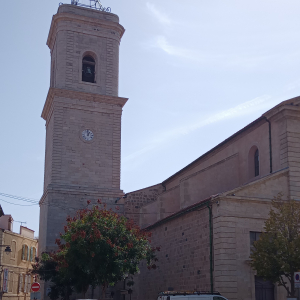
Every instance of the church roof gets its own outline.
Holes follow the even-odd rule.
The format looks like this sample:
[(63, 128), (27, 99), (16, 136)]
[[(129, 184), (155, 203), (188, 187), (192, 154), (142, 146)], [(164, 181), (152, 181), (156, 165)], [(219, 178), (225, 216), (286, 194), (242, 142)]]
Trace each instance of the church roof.
[(292, 105), (299, 106), (300, 104), (300, 96), (293, 98), (283, 101), (263, 114), (263, 115), (252, 122), (226, 139), (207, 152), (202, 155), (180, 170), (175, 173), (171, 176), (162, 182), (163, 187), (167, 182), (168, 182), (173, 179), (178, 175), (186, 171), (191, 167), (201, 160), (209, 155), (224, 145), (238, 136), (252, 127), (259, 124), (260, 122), (262, 123), (267, 122), (269, 117), (280, 110), (283, 106), (288, 105)]

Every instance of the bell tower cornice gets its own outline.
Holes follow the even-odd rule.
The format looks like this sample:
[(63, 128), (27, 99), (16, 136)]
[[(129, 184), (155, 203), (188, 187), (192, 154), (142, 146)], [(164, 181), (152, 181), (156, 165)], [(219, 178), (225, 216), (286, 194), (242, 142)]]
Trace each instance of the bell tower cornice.
[(41, 116), (44, 120), (47, 120), (47, 117), (50, 111), (55, 97), (60, 98), (66, 98), (76, 100), (81, 100), (101, 103), (105, 103), (111, 105), (116, 105), (122, 107), (125, 105), (128, 100), (128, 98), (117, 97), (113, 96), (104, 95), (89, 93), (82, 92), (73, 90), (69, 90), (54, 88), (50, 88), (48, 92), (48, 93)]
[[(98, 11), (94, 10), (94, 15), (95, 16), (91, 17), (91, 9), (84, 8), (80, 7), (80, 8), (73, 5), (64, 4), (59, 7), (57, 14), (53, 16), (50, 28), (48, 37), (47, 42), (48, 47), (52, 50), (54, 45), (57, 34), (60, 31), (59, 24), (64, 22), (62, 30), (67, 30), (66, 26), (71, 23), (75, 22), (79, 32), (84, 33), (91, 34), (101, 37), (105, 37), (120, 41), (125, 31), (124, 27), (118, 23), (119, 17), (111, 13)], [(88, 26), (83, 30), (79, 25)], [(74, 27), (70, 25), (70, 30), (74, 31)], [(83, 14), (87, 10), (88, 15)]]

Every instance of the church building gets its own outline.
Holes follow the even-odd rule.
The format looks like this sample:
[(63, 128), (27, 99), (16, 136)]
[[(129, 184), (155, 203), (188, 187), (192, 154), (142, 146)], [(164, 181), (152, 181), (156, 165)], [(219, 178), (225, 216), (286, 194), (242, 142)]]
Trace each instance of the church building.
[(176, 290), (194, 290), (217, 291), (230, 300), (286, 300), (286, 291), (258, 277), (249, 264), (249, 257), (254, 241), (258, 239), (269, 213), (272, 201), (278, 194), (282, 194), (282, 199), (292, 198), (300, 201), (300, 96), (283, 102), (266, 112), (259, 118), (224, 141), (158, 185), (125, 194), (125, 215), (133, 218), (143, 228), (152, 232), (152, 245), (159, 248), (157, 269), (148, 271), (143, 264), (140, 276), (136, 276), (136, 299), (153, 300), (159, 291)]
[[(269, 212), (272, 199), (281, 192), (283, 199), (293, 198), (300, 201), (300, 97), (284, 101), (173, 175), (157, 185), (136, 191), (124, 193), (120, 188), (120, 171), (121, 119), (122, 111), (127, 99), (118, 96), (119, 66), (119, 45), (125, 30), (119, 23), (118, 16), (108, 12), (81, 6), (61, 4), (52, 20), (47, 42), (51, 55), (51, 74), (50, 87), (42, 113), (46, 128), (46, 139), (44, 191), (40, 201), (40, 229), (39, 252), (55, 250), (55, 240), (61, 232), (67, 216), (86, 206), (86, 201), (91, 200), (93, 205), (100, 197), (109, 207), (120, 206), (120, 213), (133, 220), (143, 228), (152, 232), (152, 244), (161, 248), (156, 270), (147, 271), (145, 263), (141, 263), (141, 272), (134, 280), (132, 300), (155, 300), (159, 291), (174, 290), (195, 290), (218, 291), (230, 300), (282, 300), (286, 298), (286, 291), (258, 277), (249, 265), (249, 257), (252, 245), (262, 231)], [(117, 291), (114, 299), (124, 299)], [(43, 299), (47, 299), (45, 286)]]

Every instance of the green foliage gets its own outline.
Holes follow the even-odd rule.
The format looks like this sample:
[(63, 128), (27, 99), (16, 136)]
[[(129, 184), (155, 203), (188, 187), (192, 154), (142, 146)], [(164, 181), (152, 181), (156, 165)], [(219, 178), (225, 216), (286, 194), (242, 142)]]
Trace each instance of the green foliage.
[(58, 271), (58, 263), (55, 258), (55, 253), (43, 253), (41, 258), (36, 260), (38, 261), (34, 265), (33, 263), (33, 267), (32, 274), (38, 274), (41, 280), (47, 281), (51, 281), (51, 291), (49, 294), (50, 299), (59, 299), (57, 298), (65, 299), (69, 299), (69, 296), (73, 293), (72, 286), (72, 279), (65, 276), (66, 275)]
[[(43, 263), (36, 267), (37, 272), (43, 273), (44, 267), (49, 265), (54, 271), (48, 275), (43, 275), (44, 280), (51, 280), (54, 285), (59, 287), (61, 283), (66, 283), (70, 286), (77, 292), (86, 292), (89, 286), (95, 287), (100, 285), (104, 289), (109, 286), (113, 286), (119, 281), (131, 274), (133, 275), (139, 271), (138, 266), (141, 260), (146, 260), (149, 269), (157, 267), (153, 262), (157, 260), (154, 252), (160, 248), (152, 248), (150, 245), (150, 240), (151, 233), (147, 233), (140, 230), (133, 222), (111, 210), (107, 210), (105, 204), (100, 209), (97, 205), (91, 209), (87, 209), (79, 210), (74, 218), (68, 217), (66, 225), (60, 239), (55, 240), (59, 250), (41, 259)], [(61, 292), (58, 287), (58, 294), (62, 296)], [(101, 204), (100, 200), (97, 201)]]
[(287, 291), (289, 296), (294, 297), (295, 293), (294, 282), (294, 272), (300, 271), (300, 203), (293, 200), (281, 201), (281, 196), (280, 194), (272, 201), (272, 208), (269, 214), (269, 218), (265, 223), (265, 232), (261, 234), (259, 240), (254, 243), (254, 250), (250, 256), (252, 268), (257, 271), (257, 275), (262, 277), (284, 287)]

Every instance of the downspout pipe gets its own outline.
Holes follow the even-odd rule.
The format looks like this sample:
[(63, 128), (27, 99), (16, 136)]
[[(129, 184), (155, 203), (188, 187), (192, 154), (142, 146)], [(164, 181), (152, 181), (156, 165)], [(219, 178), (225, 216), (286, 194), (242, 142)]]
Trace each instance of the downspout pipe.
[(271, 132), (272, 134), (271, 129), (271, 123), (265, 116), (265, 120), (268, 122), (269, 126), (269, 148), (270, 164), (270, 173), (274, 172), (273, 171), (272, 164), (272, 139)]
[(214, 291), (213, 278), (213, 248), (212, 250), (213, 244), (212, 227), (212, 207), (211, 203), (207, 203), (207, 207), (209, 211), (209, 228), (210, 246), (210, 279), (211, 293), (215, 292)]

